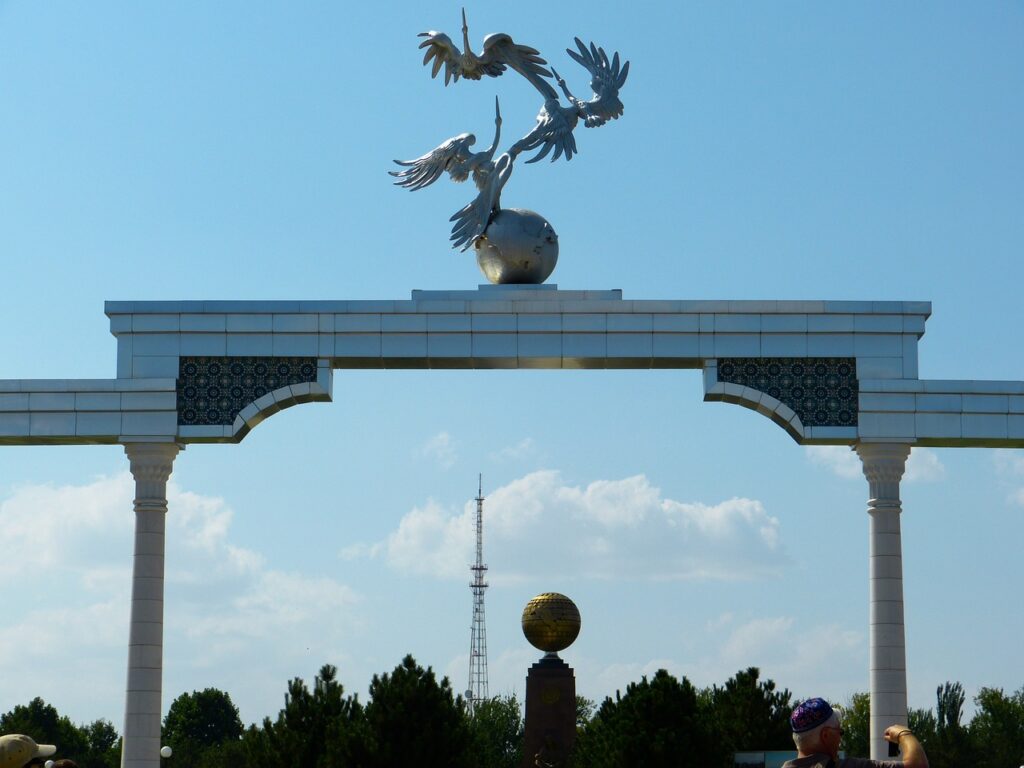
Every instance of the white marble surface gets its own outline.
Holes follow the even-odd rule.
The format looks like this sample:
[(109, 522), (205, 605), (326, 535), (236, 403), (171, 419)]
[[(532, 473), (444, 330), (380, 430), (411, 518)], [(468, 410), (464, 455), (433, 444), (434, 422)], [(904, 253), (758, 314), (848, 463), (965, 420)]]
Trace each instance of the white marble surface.
[[(133, 437), (162, 437), (189, 442), (237, 441), (260, 420), (283, 406), (274, 398), (255, 413), (243, 412), (232, 426), (177, 427), (175, 383), (181, 356), (298, 356), (318, 358), (321, 370), (313, 392), (291, 397), (293, 402), (330, 399), (331, 368), (688, 368), (705, 370), (705, 399), (736, 403), (762, 412), (803, 443), (853, 443), (859, 440), (898, 439), (915, 445), (1024, 447), (1024, 382), (930, 381), (918, 379), (917, 346), (932, 308), (926, 301), (625, 300), (619, 290), (566, 290), (545, 286), (481, 286), (477, 290), (415, 291), (406, 300), (314, 301), (111, 301), (105, 306), (118, 350), (116, 380), (0, 380), (0, 443), (121, 442)], [(717, 382), (715, 362), (722, 357), (856, 357), (861, 402), (858, 427), (805, 427), (788, 406)]]

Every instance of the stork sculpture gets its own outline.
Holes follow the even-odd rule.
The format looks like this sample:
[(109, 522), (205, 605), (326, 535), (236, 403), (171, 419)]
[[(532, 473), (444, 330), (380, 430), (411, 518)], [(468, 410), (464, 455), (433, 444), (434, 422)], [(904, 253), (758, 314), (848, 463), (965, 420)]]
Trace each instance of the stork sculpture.
[[(610, 59), (602, 47), (575, 38), (576, 50), (566, 49), (569, 56), (588, 71), (593, 97), (585, 101), (574, 96), (561, 76), (531, 47), (515, 43), (508, 34), (491, 34), (484, 37), (482, 53), (476, 54), (470, 48), (466, 15), (463, 9), (463, 53), (445, 33), (434, 31), (422, 32), (423, 64), (430, 67), (433, 79), (444, 69), (445, 86), (462, 78), (473, 80), (499, 76), (510, 68), (525, 77), (544, 97), (534, 128), (495, 159), (502, 119), (496, 98), (495, 139), (488, 150), (474, 154), (470, 149), (476, 140), (472, 133), (459, 134), (414, 160), (394, 161), (404, 169), (390, 172), (396, 179), (395, 184), (414, 191), (430, 185), (446, 172), (458, 183), (472, 175), (479, 191), (475, 198), (452, 216), (451, 244), (464, 251), (474, 245), (482, 269), (492, 282), (544, 282), (557, 260), (557, 238), (547, 221), (534, 212), (500, 208), (500, 194), (511, 175), (516, 158), (523, 152), (538, 151), (527, 163), (534, 163), (552, 153), (552, 163), (563, 156), (569, 161), (578, 152), (573, 132), (582, 118), (585, 127), (598, 127), (624, 113), (618, 95), (628, 76), (629, 62), (621, 64), (617, 51)], [(569, 104), (564, 106), (550, 81), (553, 77)], [(488, 270), (485, 260), (494, 267)]]

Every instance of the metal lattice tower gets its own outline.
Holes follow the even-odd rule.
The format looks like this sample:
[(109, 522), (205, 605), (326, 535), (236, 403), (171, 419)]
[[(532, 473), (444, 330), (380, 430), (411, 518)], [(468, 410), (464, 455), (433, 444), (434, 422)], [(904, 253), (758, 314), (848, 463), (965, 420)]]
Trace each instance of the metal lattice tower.
[(473, 580), (470, 585), (473, 596), (473, 613), (469, 667), (469, 682), (466, 697), (470, 713), (473, 713), (478, 703), (489, 698), (488, 689), (487, 652), (484, 598), (484, 593), (488, 585), (484, 579), (487, 567), (483, 562), (483, 514), (482, 475), (478, 479), (478, 495), (476, 499), (476, 561), (470, 568), (473, 574)]

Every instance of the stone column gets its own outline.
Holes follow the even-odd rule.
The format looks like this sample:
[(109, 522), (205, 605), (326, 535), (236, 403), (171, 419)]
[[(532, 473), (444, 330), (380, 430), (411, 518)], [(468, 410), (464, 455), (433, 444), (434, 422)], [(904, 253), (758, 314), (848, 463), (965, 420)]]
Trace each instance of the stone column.
[(900, 483), (910, 451), (910, 445), (899, 443), (861, 443), (856, 446), (869, 486), (868, 513), (870, 517), (870, 627), (869, 631), (870, 659), (870, 758), (878, 760), (888, 757), (888, 744), (883, 737), (884, 729), (893, 723), (907, 723), (907, 691), (902, 568)]
[(127, 443), (125, 449), (136, 484), (134, 504), (135, 518), (134, 562), (133, 566), (129, 648), (123, 745), (121, 761), (122, 768), (159, 768), (160, 761), (164, 571), (165, 521), (167, 509), (166, 486), (176, 456), (182, 446), (174, 443)]

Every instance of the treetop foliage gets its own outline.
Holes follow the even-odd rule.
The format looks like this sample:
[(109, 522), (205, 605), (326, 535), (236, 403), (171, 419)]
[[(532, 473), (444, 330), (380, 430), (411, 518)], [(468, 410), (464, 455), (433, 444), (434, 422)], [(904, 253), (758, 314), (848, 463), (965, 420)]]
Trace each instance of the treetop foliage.
[(81, 768), (117, 768), (120, 764), (120, 750), (119, 737), (113, 725), (108, 721), (101, 719), (89, 724), (79, 726), (72, 723), (68, 717), (60, 715), (56, 708), (37, 697), (25, 705), (17, 705), (10, 711), (0, 716), (0, 734), (20, 733), (28, 735), (38, 743), (57, 745), (56, 758), (73, 758)]
[[(310, 686), (299, 677), (288, 682), (282, 710), (245, 730), (228, 693), (212, 688), (183, 694), (173, 701), (163, 723), (163, 742), (175, 750), (168, 768), (384, 768), (520, 768), (524, 722), (522, 708), (514, 694), (479, 703), (472, 716), (449, 682), (407, 656), (390, 672), (373, 676), (365, 706), (356, 695), (346, 695), (334, 666), (324, 664)], [(573, 768), (690, 768), (731, 768), (733, 752), (794, 749), (787, 720), (795, 700), (752, 666), (739, 671), (722, 685), (697, 690), (686, 677), (677, 678), (664, 669), (631, 684), (599, 704), (577, 696), (577, 737)], [(1000, 768), (1024, 764), (1024, 687), (1009, 695), (1000, 688), (982, 688), (974, 698), (976, 713), (969, 723), (963, 723), (964, 691), (961, 684), (947, 682), (937, 688), (935, 710), (910, 710), (908, 724), (925, 746), (932, 768)], [(73, 758), (81, 768), (119, 768), (120, 744), (116, 728), (105, 720), (77, 726), (39, 697), (0, 716), (0, 733), (26, 733), (38, 742), (58, 745), (58, 757)], [(857, 692), (842, 706), (844, 748), (849, 755), (867, 756), (871, 697)]]

